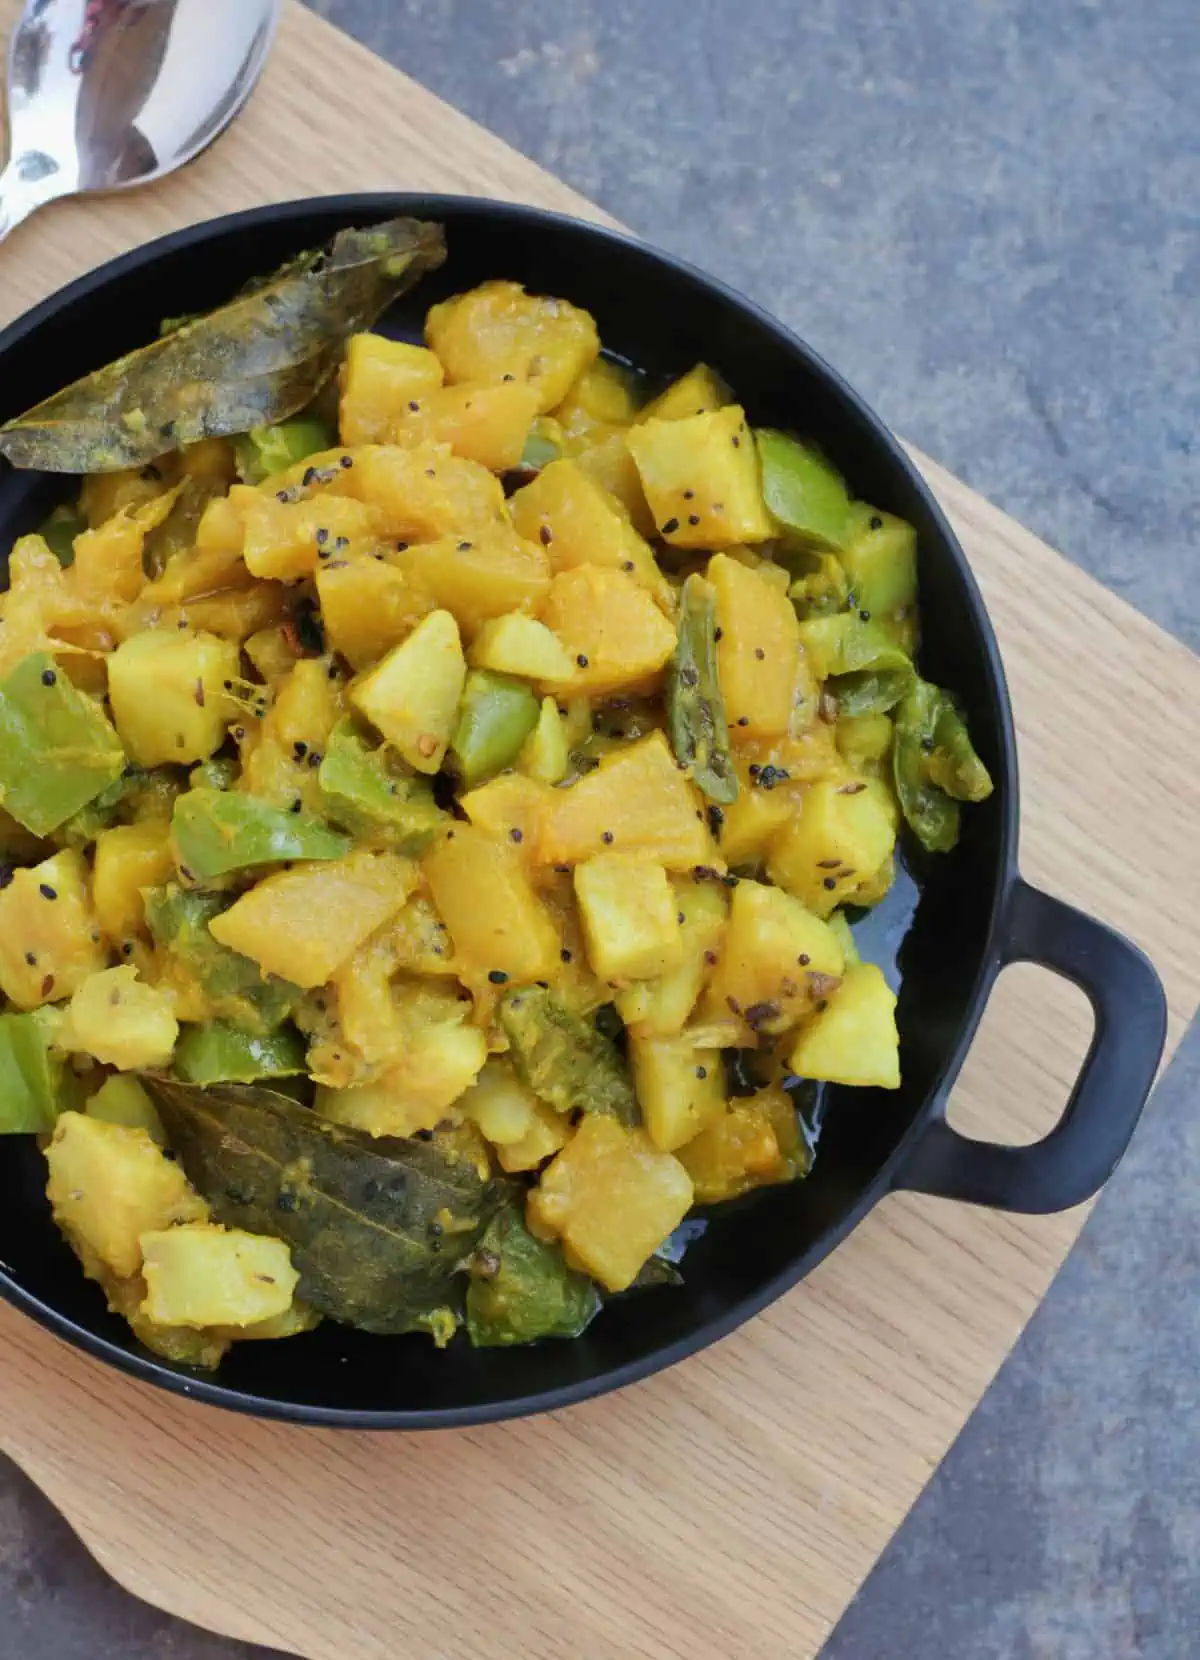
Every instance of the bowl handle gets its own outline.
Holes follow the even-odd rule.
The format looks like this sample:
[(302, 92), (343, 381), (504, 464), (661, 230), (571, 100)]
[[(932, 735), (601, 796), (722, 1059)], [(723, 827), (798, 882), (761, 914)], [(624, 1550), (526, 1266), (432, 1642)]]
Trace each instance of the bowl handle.
[(1165, 1042), (1167, 1007), (1163, 986), (1148, 959), (1136, 946), (1101, 922), (1019, 879), (1014, 883), (1002, 932), (1000, 967), (1026, 960), (1047, 968), (1080, 986), (1091, 1004), (1095, 1025), (1089, 1049), (1059, 1123), (1041, 1140), (1031, 1145), (1009, 1146), (975, 1140), (953, 1129), (942, 1115), (932, 1120), (898, 1175), (897, 1187), (1020, 1213), (1041, 1214), (1065, 1210), (1093, 1196), (1108, 1179), (1128, 1145), (1150, 1091)]

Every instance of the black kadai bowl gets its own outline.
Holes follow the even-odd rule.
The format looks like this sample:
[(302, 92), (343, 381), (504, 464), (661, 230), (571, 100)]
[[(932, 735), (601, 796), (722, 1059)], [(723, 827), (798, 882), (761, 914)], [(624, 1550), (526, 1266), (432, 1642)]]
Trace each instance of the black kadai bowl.
[[(6, 420), (84, 373), (153, 338), (160, 317), (213, 308), (245, 282), (350, 226), (408, 213), (444, 223), (450, 257), (381, 321), (384, 332), (418, 338), (424, 312), (433, 301), (495, 276), (567, 298), (593, 312), (606, 346), (664, 381), (702, 358), (726, 376), (753, 421), (817, 437), (857, 494), (914, 523), (919, 534), (924, 674), (962, 694), (974, 739), (997, 785), (991, 799), (965, 812), (960, 846), (898, 885), (873, 920), (869, 949), (898, 982), (903, 1086), (897, 1091), (830, 1089), (814, 1170), (804, 1182), (763, 1191), (716, 1212), (688, 1252), (683, 1287), (613, 1301), (579, 1340), (476, 1352), (460, 1340), (441, 1353), (425, 1338), (377, 1338), (329, 1325), (296, 1340), (236, 1346), (213, 1377), (170, 1369), (140, 1348), (57, 1235), (44, 1198), (44, 1160), (31, 1141), (13, 1140), (0, 1157), (0, 1293), (64, 1338), (136, 1376), (218, 1405), (296, 1421), (383, 1429), (459, 1426), (565, 1406), (646, 1376), (719, 1339), (799, 1282), (894, 1188), (1019, 1212), (1049, 1212), (1076, 1205), (1100, 1188), (1124, 1151), (1145, 1102), (1164, 1043), (1165, 999), (1153, 969), (1137, 949), (1099, 922), (1026, 884), (1017, 869), (1018, 782), (1012, 717), (996, 641), (963, 552), (918, 473), (887, 429), (827, 365), (768, 315), (691, 267), (595, 226), (530, 209), (459, 197), (344, 196), (269, 207), (184, 230), (117, 260), (56, 295), (0, 335), (0, 418)], [(1000, 969), (1017, 960), (1034, 961), (1080, 985), (1095, 1011), (1095, 1037), (1058, 1125), (1038, 1144), (1014, 1147), (969, 1140), (947, 1125), (944, 1105)], [(6, 470), (0, 480), (0, 546), (35, 527), (62, 491), (62, 480)]]

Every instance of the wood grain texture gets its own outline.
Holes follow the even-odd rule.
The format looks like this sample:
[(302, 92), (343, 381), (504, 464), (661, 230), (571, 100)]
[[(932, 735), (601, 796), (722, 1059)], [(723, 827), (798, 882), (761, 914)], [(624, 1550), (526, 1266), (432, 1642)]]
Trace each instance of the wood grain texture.
[[(470, 1432), (401, 1436), (338, 1435), (254, 1423), (159, 1394), (98, 1367), (7, 1309), (0, 1310), (0, 1442), (62, 1510), (103, 1564), (133, 1592), (218, 1632), (294, 1650), (312, 1660), (672, 1659), (796, 1660), (815, 1651), (938, 1463), (1039, 1301), (1083, 1221), (1083, 1212), (1027, 1221), (909, 1197), (889, 1199), (801, 1288), (721, 1346), (629, 1391), (552, 1418)], [(1174, 1044), (1200, 998), (1200, 962), (1193, 939), (1200, 891), (1195, 845), (1200, 786), (1180, 761), (1197, 753), (1200, 667), (1187, 651), (926, 458), (917, 456), (968, 549), (1002, 642), (1016, 707), (1023, 769), (1025, 870), (1032, 878), (1127, 930), (1149, 950), (1169, 986)], [(264, 86), (240, 125), (182, 177), (126, 199), (54, 207), (4, 249), (3, 321), (85, 269), (175, 226), (270, 199), (348, 189), (425, 188), (523, 199), (603, 219), (568, 189), (309, 14), (292, 8)], [(954, 1120), (973, 1132), (1020, 1142), (1042, 1134), (1059, 1111), (1088, 1037), (1081, 998), (1046, 975), (1023, 967), (1004, 975), (953, 1099)], [(17, 0), (2, 0), (0, 22), (11, 22)]]

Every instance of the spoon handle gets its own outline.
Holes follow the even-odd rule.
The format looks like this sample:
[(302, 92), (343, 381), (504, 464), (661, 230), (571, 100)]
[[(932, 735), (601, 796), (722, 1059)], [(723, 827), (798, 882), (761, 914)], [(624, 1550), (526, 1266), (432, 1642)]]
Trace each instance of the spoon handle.
[(70, 193), (71, 187), (53, 164), (47, 169), (44, 165), (46, 158), (40, 154), (26, 154), (12, 158), (0, 173), (0, 241), (36, 209), (56, 198)]

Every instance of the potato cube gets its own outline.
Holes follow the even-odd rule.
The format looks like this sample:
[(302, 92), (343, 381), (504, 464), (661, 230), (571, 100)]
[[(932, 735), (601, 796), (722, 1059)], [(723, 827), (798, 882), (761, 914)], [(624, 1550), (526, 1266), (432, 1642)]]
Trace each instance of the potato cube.
[(878, 780), (861, 780), (847, 784), (825, 779), (810, 785), (803, 795), (799, 812), (775, 839), (767, 862), (770, 880), (797, 898), (819, 916), (827, 916), (833, 909), (866, 891), (890, 859), (896, 840), (896, 807), (887, 787)]
[(776, 534), (763, 498), (758, 460), (753, 437), (740, 406), (732, 405), (722, 409), (676, 419), (647, 419), (629, 428), (628, 440), (660, 535), (674, 546), (690, 548), (718, 548), (741, 542), (760, 543)]
[(130, 825), (119, 825), (103, 832), (96, 838), (92, 882), (92, 894), (97, 920), (111, 942), (118, 944), (138, 934), (144, 927), (143, 889), (161, 885), (171, 877), (174, 868), (169, 825), (159, 822), (144, 822)]
[(570, 681), (574, 674), (576, 665), (563, 644), (547, 625), (522, 612), (511, 612), (485, 623), (470, 648), (468, 659), (472, 666), (540, 681)]
[(698, 363), (684, 375), (673, 382), (658, 396), (646, 405), (635, 418), (640, 422), (651, 419), (675, 420), (717, 410), (732, 402), (729, 390), (719, 375), (705, 363)]
[(430, 774), (438, 772), (454, 730), (457, 711), (467, 672), (455, 618), (446, 610), (433, 611), (373, 669), (356, 681), (350, 690), (353, 703), (415, 770)]
[(578, 695), (600, 696), (652, 687), (675, 651), (676, 630), (643, 587), (625, 572), (592, 565), (582, 565), (556, 575), (542, 608), (542, 619), (556, 634), (574, 664), (570, 677), (562, 681), (547, 680), (546, 689)]
[(171, 992), (140, 982), (135, 967), (127, 964), (98, 972), (86, 979), (72, 997), (62, 1038), (63, 1045), (125, 1072), (164, 1067), (171, 1057), (179, 1031)]
[(680, 962), (660, 976), (632, 984), (621, 991), (615, 1000), (622, 1020), (631, 1031), (647, 1037), (670, 1036), (683, 1030), (716, 958), (718, 949), (726, 924), (728, 905), (725, 887), (711, 882), (677, 878), (672, 886), (681, 921), (682, 956)]
[(651, 1037), (631, 1034), (629, 1051), (635, 1087), (648, 1135), (658, 1149), (673, 1153), (726, 1112), (725, 1074), (721, 1050), (696, 1047), (689, 1037)]
[(569, 1261), (598, 1280), (610, 1293), (627, 1289), (650, 1256), (682, 1220), (692, 1203), (692, 1182), (677, 1157), (656, 1149), (644, 1131), (626, 1129), (611, 1116), (592, 1114), (585, 1117), (572, 1139), (552, 1162), (527, 1200), (527, 1215), (533, 1231), (561, 1238)]
[(736, 560), (721, 553), (709, 561), (707, 573), (716, 595), (716, 620), (720, 635), (717, 646), (718, 673), (730, 728), (738, 738), (776, 737), (787, 733), (794, 708), (801, 657), (799, 624), (788, 594)]
[(387, 434), (388, 441), (401, 444), (434, 442), (448, 445), (455, 455), (470, 459), (498, 474), (518, 467), (539, 402), (539, 391), (529, 383), (513, 381), (494, 385), (465, 383), (444, 387), (408, 401), (391, 421)]
[(599, 355), (599, 339), (592, 316), (563, 300), (526, 294), (520, 284), (495, 279), (432, 307), (426, 318), (426, 340), (441, 361), (450, 382), (474, 381), (495, 384), (509, 377), (518, 382), (528, 382), (538, 393), (538, 411), (546, 413), (561, 402), (574, 382)]
[(493, 838), (519, 847), (524, 858), (531, 863), (537, 862), (538, 830), (541, 815), (553, 800), (546, 785), (520, 773), (505, 773), (461, 796), (458, 800), (470, 823)]
[(495, 1148), (496, 1157), (502, 1169), (510, 1173), (534, 1170), (553, 1154), (562, 1149), (572, 1138), (574, 1129), (568, 1117), (559, 1113), (538, 1098), (533, 1103), (533, 1116), (529, 1128), (519, 1141), (497, 1144)]
[(407, 1136), (433, 1129), (474, 1082), (487, 1058), (487, 1037), (477, 1027), (444, 1020), (415, 1032), (407, 1044), (403, 1060), (387, 1070), (378, 1081), (336, 1090), (319, 1087), (315, 1108), (331, 1120), (376, 1136)]
[(637, 413), (638, 395), (636, 378), (629, 370), (604, 358), (598, 358), (579, 376), (553, 413), (568, 438), (577, 438), (596, 430), (628, 425)]
[(680, 964), (683, 948), (677, 901), (665, 868), (639, 853), (601, 853), (575, 867), (574, 880), (590, 962), (596, 973), (608, 981), (638, 980), (662, 974)]
[(549, 785), (556, 785), (565, 777), (570, 765), (570, 750), (565, 719), (558, 713), (557, 700), (552, 697), (544, 697), (541, 702), (537, 726), (526, 741), (518, 758), (517, 766), (532, 780)]
[(288, 1312), (299, 1276), (292, 1264), (289, 1247), (281, 1240), (206, 1223), (193, 1223), (164, 1230), (147, 1230), (141, 1237), (146, 1294), (141, 1313), (155, 1324), (199, 1328), (214, 1326), (244, 1327)]
[(896, 998), (878, 966), (863, 962), (848, 968), (840, 986), (830, 994), (826, 1006), (801, 1029), (789, 1061), (796, 1076), (857, 1086), (893, 1089), (900, 1087), (899, 1040), (895, 1017)]
[(204, 1200), (191, 1188), (179, 1164), (169, 1159), (146, 1131), (71, 1112), (60, 1115), (46, 1153), (49, 1174), (47, 1194), (56, 1220), (72, 1238), (83, 1242), (110, 1271), (124, 1278), (136, 1275), (142, 1263), (140, 1236), (148, 1230), (165, 1229), (184, 1223), (207, 1220), (209, 1210)]
[(753, 1045), (759, 1034), (776, 1035), (792, 1027), (812, 1006), (814, 1001), (827, 995), (844, 969), (844, 955), (839, 942), (828, 926), (786, 891), (744, 878), (732, 893), (729, 921), (717, 966), (713, 969), (700, 1011), (700, 1021), (718, 1021), (730, 1015), (744, 1024), (735, 1041)]
[(261, 494), (246, 510), (244, 553), (246, 567), (255, 577), (290, 582), (312, 574), (322, 560), (360, 556), (373, 549), (381, 537), (381, 517), (374, 506), (348, 497), (327, 493), (294, 501), (280, 500), (277, 493)]
[(488, 1061), (477, 1079), (458, 1102), (458, 1109), (466, 1118), (475, 1123), (493, 1145), (518, 1143), (532, 1128), (538, 1097), (517, 1075), (509, 1061), (497, 1058)]
[(432, 542), (414, 544), (389, 556), (389, 563), (418, 589), (429, 593), (436, 604), (452, 613), (466, 637), (472, 640), (489, 620), (515, 610), (537, 608), (551, 587), (549, 567), (544, 548), (521, 538), (506, 525), (485, 527), (464, 537), (456, 535)]
[(0, 988), (19, 1009), (29, 1009), (71, 995), (89, 975), (105, 967), (107, 959), (88, 895), (86, 866), (76, 850), (65, 850), (33, 867), (15, 869), (7, 886), (0, 890)]
[(437, 356), (429, 349), (365, 332), (352, 336), (347, 346), (340, 402), (339, 426), (342, 442), (350, 446), (386, 442), (392, 421), (405, 410), (410, 401), (420, 399), (442, 386), (444, 374)]
[(409, 574), (367, 555), (323, 564), (317, 570), (315, 580), (323, 625), (330, 648), (341, 653), (357, 671), (367, 668), (408, 635), (423, 616), (434, 608), (433, 598)]
[(498, 841), (473, 824), (456, 824), (424, 855), (423, 868), (434, 904), (449, 930), (459, 963), (479, 981), (496, 972), (516, 982), (547, 978), (559, 962), (558, 932), (533, 888), (520, 849), (510, 841)]
[(410, 447), (399, 445), (367, 445), (353, 452), (353, 468), (344, 470), (336, 488), (378, 510), (382, 535), (415, 543), (430, 542), (452, 534), (463, 535), (504, 524), (505, 497), (499, 479), (477, 463), (451, 454), (444, 445), (427, 444)]
[(108, 660), (108, 684), (114, 722), (130, 760), (143, 767), (196, 762), (207, 758), (222, 744), (233, 709), (224, 693), (224, 682), (241, 675), (238, 645), (206, 633), (145, 631), (133, 635), (122, 642)]
[(714, 865), (716, 856), (697, 794), (679, 769), (662, 733), (656, 732), (637, 742), (623, 746), (602, 759), (598, 767), (569, 788), (555, 791), (542, 816), (537, 855), (543, 863), (575, 864), (607, 850), (643, 852), (673, 871), (685, 871), (697, 865)]
[(515, 493), (509, 502), (514, 524), (523, 536), (546, 547), (554, 573), (588, 564), (622, 570), (653, 595), (657, 603), (668, 612), (673, 604), (671, 587), (655, 561), (652, 550), (635, 529), (615, 498), (597, 483), (578, 459), (561, 459), (543, 468), (534, 480)]
[(627, 515), (633, 527), (642, 538), (654, 535), (656, 528), (627, 439), (625, 429), (618, 429), (602, 437), (598, 431), (590, 440), (571, 443), (570, 459), (597, 485), (615, 499)]
[(305, 987), (324, 985), (351, 956), (364, 940), (400, 910), (415, 885), (415, 869), (409, 861), (391, 854), (358, 849), (341, 860), (300, 864), (272, 875), (249, 890), (210, 923), (210, 933), (220, 943), (256, 961), (264, 971)]
[(734, 764), (739, 778), (739, 792), (736, 800), (724, 808), (718, 843), (722, 856), (731, 868), (756, 866), (765, 860), (776, 836), (799, 811), (798, 790), (774, 783), (770, 789), (760, 786), (761, 763), (756, 763), (756, 772), (751, 776), (743, 756)]

